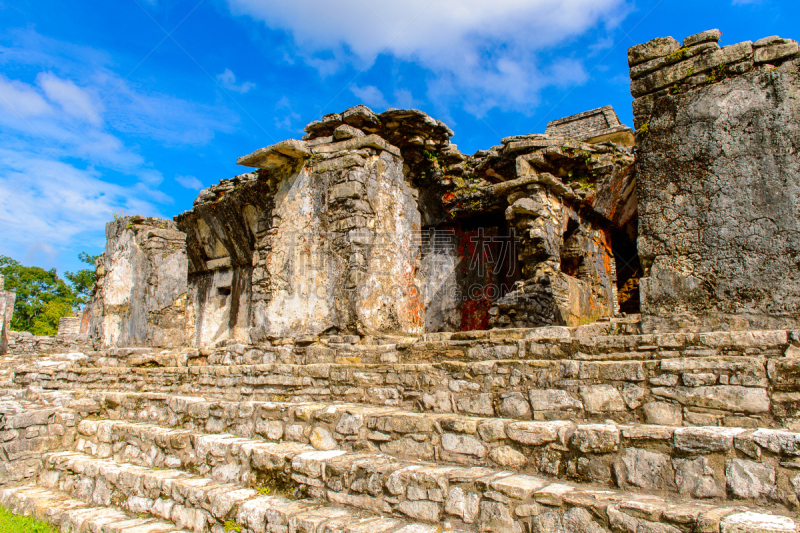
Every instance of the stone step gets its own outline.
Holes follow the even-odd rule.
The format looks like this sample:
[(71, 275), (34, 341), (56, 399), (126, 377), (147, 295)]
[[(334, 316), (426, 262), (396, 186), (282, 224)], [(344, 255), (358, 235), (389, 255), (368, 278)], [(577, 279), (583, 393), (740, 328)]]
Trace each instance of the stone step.
[(115, 504), (132, 513), (167, 519), (180, 526), (196, 533), (230, 531), (318, 533), (335, 532), (358, 533), (436, 533), (433, 527), (345, 507), (275, 494), (275, 488), (253, 483), (257, 488), (248, 488), (239, 484), (222, 482), (172, 469), (153, 469), (97, 458), (75, 452), (58, 452), (45, 455), (45, 468), (39, 476), (39, 485), (66, 492), (83, 501), (105, 506)]
[[(104, 409), (98, 414), (111, 420), (80, 422), (75, 450), (144, 466), (186, 468), (203, 473), (218, 468), (219, 457), (225, 457), (224, 466), (242, 462), (237, 450), (261, 439), (281, 443), (287, 457), (315, 449), (381, 453), (403, 460), (425, 460), (447, 465), (486, 466), (559, 480), (594, 483), (605, 487), (688, 496), (701, 499), (744, 500), (793, 509), (799, 502), (795, 487), (800, 488), (800, 434), (781, 430), (711, 427), (679, 427), (646, 425), (582, 424), (569, 420), (538, 422), (493, 418), (477, 418), (447, 414), (415, 413), (396, 408), (341, 404), (261, 402), (233, 402), (149, 394), (110, 394), (93, 397)], [(146, 419), (161, 425), (136, 423)]]
[(190, 533), (189, 530), (179, 528), (169, 521), (150, 518), (140, 518), (111, 506), (94, 506), (72, 498), (64, 492), (38, 487), (34, 485), (23, 485), (14, 487), (0, 489), (0, 505), (15, 514), (25, 516), (32, 516), (51, 525), (63, 533)]
[[(181, 394), (198, 394), (239, 399), (318, 401), (340, 401), (396, 406), (427, 411), (451, 411), (467, 415), (544, 419), (561, 418), (563, 409), (569, 409), (575, 418), (598, 422), (612, 419), (618, 422), (665, 423), (658, 413), (671, 413), (670, 424), (800, 429), (800, 357), (766, 357), (749, 355), (659, 359), (653, 360), (586, 361), (573, 359), (547, 360), (494, 360), (473, 362), (349, 364), (321, 363), (312, 364), (210, 365), (195, 367), (30, 369), (19, 369), (14, 379), (19, 386), (34, 386), (52, 390), (91, 390), (154, 391)], [(670, 406), (660, 409), (643, 407), (652, 403)]]
[[(209, 524), (218, 525), (230, 519), (251, 528), (251, 516), (296, 531), (323, 531), (321, 523), (333, 519), (354, 520), (356, 509), (473, 531), (521, 532), (528, 531), (602, 532), (607, 528), (617, 531), (680, 533), (715, 531), (726, 533), (798, 532), (795, 518), (779, 513), (768, 513), (740, 505), (699, 502), (689, 499), (674, 499), (601, 489), (587, 485), (552, 483), (538, 477), (477, 467), (458, 467), (403, 461), (377, 454), (361, 454), (335, 450), (302, 452), (285, 463), (289, 475), (273, 488), (290, 485), (315, 501), (295, 500), (279, 495), (260, 495), (258, 491), (239, 484), (200, 477), (178, 470), (155, 470), (71, 452), (46, 454), (46, 468), (40, 476), (40, 484), (69, 492), (81, 500), (106, 504), (115, 500), (124, 509), (161, 516), (168, 514), (174, 523), (200, 533)], [(270, 444), (241, 444), (238, 461), (220, 457), (219, 469), (209, 471), (210, 478), (222, 475), (227, 465), (244, 465), (247, 458), (262, 465), (248, 472), (240, 471), (236, 477), (255, 479), (254, 487), (265, 488), (263, 480), (279, 480), (280, 466), (266, 461)], [(225, 437), (209, 443), (208, 454), (218, 451)], [(304, 529), (295, 525), (304, 520), (313, 525)], [(388, 531), (400, 529), (395, 520)], [(362, 531), (382, 531), (372, 526)], [(325, 503), (347, 507), (328, 507)]]
[(210, 349), (185, 348), (176, 350), (128, 349), (115, 348), (105, 352), (90, 353), (87, 357), (50, 355), (45, 362), (38, 364), (58, 367), (73, 359), (77, 365), (101, 367), (112, 366), (137, 367), (268, 364), (359, 363), (404, 363), (516, 359), (554, 360), (561, 359), (588, 360), (655, 360), (685, 357), (742, 356), (780, 357), (793, 353), (800, 354), (800, 332), (781, 330), (733, 332), (649, 334), (645, 335), (606, 335), (604, 329), (613, 323), (598, 323), (577, 328), (556, 327), (516, 330), (497, 330), (426, 334), (419, 338), (383, 338), (384, 343), (375, 343), (373, 337), (355, 337), (345, 344), (340, 337), (323, 337), (310, 342), (306, 339), (289, 339), (263, 345), (232, 344)]
[[(0, 464), (0, 485), (25, 481), (36, 475), (42, 466), (41, 457), (44, 452), (61, 450), (72, 446), (76, 432), (76, 425), (80, 420), (75, 411), (53, 403), (46, 405), (41, 401), (35, 402), (23, 399), (22, 390), (13, 400), (0, 400), (0, 453), (2, 457)], [(70, 395), (72, 403), (80, 405), (81, 401), (74, 399), (74, 395)], [(53, 398), (52, 394), (44, 394), (48, 398)], [(63, 398), (67, 395), (61, 392), (59, 396)]]

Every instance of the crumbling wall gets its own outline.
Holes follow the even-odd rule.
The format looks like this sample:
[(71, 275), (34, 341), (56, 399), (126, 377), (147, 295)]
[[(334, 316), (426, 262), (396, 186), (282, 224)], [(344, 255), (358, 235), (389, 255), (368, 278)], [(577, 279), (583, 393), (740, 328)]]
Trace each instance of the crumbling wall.
[(255, 342), (274, 337), (302, 336), (328, 332), (367, 334), (392, 331), (423, 332), (425, 307), (418, 280), (420, 215), (417, 205), (418, 193), (407, 178), (401, 150), (373, 132), (382, 128), (385, 119), (360, 106), (310, 125), (304, 141), (284, 141), (239, 159), (241, 164), (259, 169), (203, 191), (192, 210), (176, 218), (178, 225), (187, 233), (190, 262), (190, 293), (189, 322), (196, 324), (192, 339), (201, 347), (230, 339)]
[(0, 354), (5, 354), (8, 350), (8, 345), (12, 316), (16, 297), (16, 293), (11, 291), (4, 290), (4, 277), (0, 273)]
[(120, 217), (106, 225), (107, 247), (97, 265), (98, 278), (93, 299), (89, 306), (90, 315), (84, 318), (86, 332), (96, 343), (105, 347), (143, 346), (168, 347), (184, 345), (186, 340), (187, 264), (184, 233), (180, 232), (172, 221), (138, 216)]
[(800, 163), (797, 148), (800, 144), (800, 65), (798, 43), (774, 37), (719, 48), (720, 31), (713, 30), (686, 38), (682, 44), (671, 38), (660, 38), (629, 49), (635, 121), (638, 130), (636, 167), (639, 199), (639, 252), (648, 276), (641, 279), (641, 301), (645, 329), (736, 329), (796, 327), (800, 322)]
[(503, 139), (501, 145), (474, 155), (462, 169), (447, 169), (454, 187), (445, 195), (444, 203), (452, 217), (459, 219), (492, 212), (503, 213), (511, 237), (505, 252), (511, 260), (505, 263), (505, 284), (493, 289), (487, 301), (487, 324), (483, 327), (531, 327), (554, 324), (576, 325), (614, 314), (618, 311), (616, 260), (612, 233), (635, 240), (636, 197), (632, 155), (627, 148), (608, 142), (592, 144), (552, 135), (525, 135)]
[[(189, 263), (188, 336), (200, 347), (230, 341), (251, 342), (324, 333), (374, 333), (473, 330), (497, 326), (574, 325), (617, 312), (615, 256), (612, 241), (612, 229), (635, 240), (636, 197), (631, 152), (610, 142), (591, 144), (558, 136), (533, 135), (503, 139), (503, 146), (465, 157), (449, 139), (454, 133), (442, 123), (417, 110), (391, 110), (378, 114), (361, 105), (308, 124), (303, 140), (284, 141), (242, 157), (238, 163), (258, 170), (223, 181), (201, 192), (192, 209), (175, 218), (179, 228), (186, 232)], [(581, 135), (630, 134), (609, 108), (601, 108), (602, 123), (580, 116), (567, 122), (582, 124)]]

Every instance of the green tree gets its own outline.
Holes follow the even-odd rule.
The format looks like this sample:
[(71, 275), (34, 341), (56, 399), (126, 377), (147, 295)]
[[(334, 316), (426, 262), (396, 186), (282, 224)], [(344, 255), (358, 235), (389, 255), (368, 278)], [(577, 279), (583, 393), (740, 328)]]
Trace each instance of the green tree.
[(81, 303), (85, 304), (89, 302), (93, 294), (94, 287), (96, 280), (96, 274), (95, 263), (100, 255), (90, 255), (86, 252), (81, 252), (78, 257), (81, 262), (88, 264), (91, 268), (82, 269), (74, 273), (67, 271), (64, 275), (71, 283), (76, 296), (80, 299)]
[(13, 330), (30, 332), (36, 335), (53, 335), (57, 333), (59, 318), (69, 315), (80, 306), (82, 300), (65, 281), (59, 278), (55, 269), (47, 270), (34, 266), (28, 267), (7, 256), (0, 256), (0, 270), (5, 278), (5, 288), (17, 292), (11, 326)]

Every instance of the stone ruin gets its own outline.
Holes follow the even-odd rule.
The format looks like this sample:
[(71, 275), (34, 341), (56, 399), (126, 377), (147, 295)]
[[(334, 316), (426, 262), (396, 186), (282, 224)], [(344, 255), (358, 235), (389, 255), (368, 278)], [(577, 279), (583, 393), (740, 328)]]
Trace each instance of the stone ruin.
[[(575, 326), (626, 310), (636, 311), (637, 256), (635, 250), (637, 205), (633, 153), (629, 147), (607, 141), (592, 144), (557, 133), (509, 137), (491, 149), (466, 157), (448, 140), (454, 133), (444, 124), (416, 110), (391, 110), (377, 115), (362, 105), (308, 125), (305, 139), (285, 141), (240, 158), (238, 163), (257, 169), (201, 191), (192, 209), (176, 217), (175, 222), (126, 216), (107, 225), (108, 247), (98, 263), (98, 289), (85, 317), (85, 332), (102, 346), (208, 347), (229, 341), (255, 343), (277, 338), (343, 334), (365, 335), (463, 331), (499, 327)], [(604, 122), (614, 111), (606, 108), (568, 120), (583, 136), (629, 134), (629, 129)]]
[[(416, 109), (376, 113), (361, 105), (308, 124), (304, 139), (283, 141), (238, 159), (252, 170), (208, 188), (174, 221), (129, 216), (107, 224), (107, 251), (98, 259), (95, 295), (80, 319), (66, 317), (55, 337), (8, 336), (9, 353), (0, 357), (2, 446), (0, 504), (18, 514), (35, 514), (67, 532), (134, 533), (359, 533), (510, 532), (517, 533), (800, 533), (800, 168), (798, 120), (800, 49), (795, 41), (775, 37), (723, 47), (714, 29), (684, 39), (658, 38), (628, 50), (636, 135), (607, 106), (551, 122), (544, 133), (513, 136), (470, 156), (460, 153), (447, 126)], [(14, 294), (0, 292), (0, 300), (6, 336)]]
[(16, 295), (13, 291), (6, 291), (4, 287), (4, 276), (0, 273), (0, 354), (6, 353), (8, 346), (8, 339), (10, 331), (12, 316)]

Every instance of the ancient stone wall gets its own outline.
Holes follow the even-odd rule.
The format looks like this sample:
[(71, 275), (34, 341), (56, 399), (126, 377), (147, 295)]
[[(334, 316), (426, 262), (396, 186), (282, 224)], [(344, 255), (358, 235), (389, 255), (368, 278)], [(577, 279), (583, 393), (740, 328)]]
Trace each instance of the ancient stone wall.
[[(508, 284), (488, 299), (486, 327), (533, 327), (552, 324), (577, 325), (616, 313), (619, 308), (616, 248), (620, 241), (636, 241), (636, 197), (632, 155), (628, 149), (609, 142), (596, 144), (546, 135), (526, 135), (503, 139), (501, 145), (475, 155), (471, 160), (470, 170), (461, 176), (449, 169), (450, 179), (457, 185), (445, 196), (444, 205), (456, 220), (483, 217), (492, 212), (501, 213), (514, 240), (509, 245), (516, 277), (507, 276)], [(631, 275), (626, 271), (622, 280), (624, 284)]]
[(310, 141), (287, 141), (241, 158), (239, 163), (261, 169), (257, 172), (235, 178), (241, 184), (226, 192), (215, 186), (201, 197), (193, 210), (178, 217), (178, 223), (187, 233), (191, 263), (190, 284), (195, 343), (202, 346), (228, 339), (257, 340), (270, 337), (311, 335), (326, 331), (343, 332), (422, 331), (423, 313), (415, 281), (418, 247), (414, 240), (420, 224), (415, 191), (406, 183), (400, 151), (375, 135), (368, 135), (352, 126), (339, 124), (335, 134)]
[(774, 37), (719, 48), (720, 31), (713, 30), (685, 38), (682, 45), (672, 38), (660, 38), (629, 49), (635, 122), (638, 129), (636, 166), (639, 201), (639, 253), (648, 276), (641, 280), (641, 301), (646, 329), (667, 328), (686, 329), (792, 327), (800, 323), (800, 158), (796, 150), (799, 143), (800, 56), (797, 42)]
[(5, 354), (8, 350), (8, 340), (15, 301), (16, 296), (15, 292), (4, 290), (4, 277), (0, 274), (0, 354)]
[(185, 246), (185, 235), (178, 230), (172, 221), (136, 216), (118, 218), (106, 225), (107, 246), (105, 252), (98, 261), (97, 268), (98, 278), (93, 299), (87, 312), (92, 315), (84, 319), (86, 333), (103, 347), (126, 346), (178, 346), (186, 343), (187, 262)]
[[(513, 325), (578, 324), (619, 310), (613, 232), (635, 242), (636, 195), (630, 150), (611, 143), (589, 144), (559, 136), (535, 135), (504, 139), (502, 146), (466, 157), (448, 140), (452, 133), (444, 124), (416, 110), (390, 110), (377, 115), (362, 105), (309, 124), (303, 141), (287, 140), (240, 158), (239, 163), (259, 170), (223, 181), (201, 192), (192, 209), (175, 218), (180, 229), (186, 233), (189, 262), (189, 300), (186, 319), (191, 341), (201, 347), (225, 341), (251, 342), (301, 335), (474, 330)], [(513, 292), (500, 312), (496, 302)], [(602, 108), (603, 115), (616, 119), (612, 109)]]

